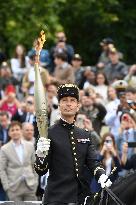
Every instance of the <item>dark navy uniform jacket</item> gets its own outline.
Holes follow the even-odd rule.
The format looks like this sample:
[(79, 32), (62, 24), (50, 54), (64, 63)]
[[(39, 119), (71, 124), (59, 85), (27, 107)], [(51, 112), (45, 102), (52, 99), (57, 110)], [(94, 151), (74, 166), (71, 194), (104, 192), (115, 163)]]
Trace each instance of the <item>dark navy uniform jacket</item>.
[(44, 204), (54, 202), (68, 203), (81, 202), (85, 197), (89, 195), (89, 184), (86, 178), (85, 172), (88, 168), (90, 170), (90, 174), (95, 175), (97, 181), (101, 174), (105, 174), (105, 172), (99, 161), (97, 159), (95, 148), (91, 138), (89, 132), (86, 131), (77, 127), (73, 124), (69, 124), (61, 119), (54, 126), (50, 127), (48, 133), (48, 137), (51, 141), (50, 149), (48, 155), (44, 160), (39, 158), (36, 156), (35, 168), (36, 172), (40, 175), (44, 175), (49, 169), (49, 174), (47, 188), (46, 186), (44, 197)]

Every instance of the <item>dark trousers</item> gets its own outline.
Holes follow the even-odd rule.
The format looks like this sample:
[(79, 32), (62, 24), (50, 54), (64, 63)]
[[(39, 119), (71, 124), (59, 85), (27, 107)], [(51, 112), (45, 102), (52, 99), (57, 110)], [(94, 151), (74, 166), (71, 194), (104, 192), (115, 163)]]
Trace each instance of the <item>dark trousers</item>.
[(3, 188), (1, 182), (0, 184), (0, 201), (6, 201), (7, 200), (7, 196), (6, 193)]

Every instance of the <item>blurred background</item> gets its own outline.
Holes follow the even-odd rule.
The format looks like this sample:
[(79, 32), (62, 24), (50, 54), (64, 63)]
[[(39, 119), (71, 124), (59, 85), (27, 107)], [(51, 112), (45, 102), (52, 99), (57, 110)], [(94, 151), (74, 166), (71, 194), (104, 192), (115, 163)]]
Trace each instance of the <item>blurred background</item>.
[(105, 37), (109, 36), (114, 39), (120, 50), (124, 53), (124, 57), (128, 64), (130, 64), (136, 60), (136, 55), (135, 57), (136, 49), (135, 45), (136, 35), (136, 7), (134, 1), (120, 0), (83, 0), (85, 1), (79, 0), (76, 1), (72, 0), (42, 0), (38, 1), (34, 0), (7, 0), (5, 1), (1, 1), (0, 12), (0, 48), (3, 49), (8, 56), (9, 57), (12, 53), (16, 44), (19, 43), (23, 44), (28, 49), (30, 49), (33, 41), (38, 34), (41, 29), (45, 30), (47, 37), (47, 41), (44, 47), (48, 48), (54, 43), (55, 39), (55, 35), (54, 35), (57, 31), (64, 30), (68, 39), (71, 44), (75, 47), (76, 51), (82, 55), (86, 64), (93, 64), (97, 62), (97, 58), (100, 52), (99, 42)]

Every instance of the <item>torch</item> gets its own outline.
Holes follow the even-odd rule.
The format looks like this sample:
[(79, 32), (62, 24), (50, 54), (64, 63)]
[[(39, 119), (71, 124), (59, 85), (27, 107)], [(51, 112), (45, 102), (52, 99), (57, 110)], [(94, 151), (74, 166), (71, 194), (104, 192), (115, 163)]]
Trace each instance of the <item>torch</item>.
[(41, 138), (42, 137), (46, 137), (47, 139), (48, 133), (48, 114), (47, 116), (48, 109), (46, 95), (45, 87), (43, 85), (40, 73), (39, 61), (40, 53), (42, 49), (43, 45), (46, 40), (45, 39), (45, 35), (44, 31), (41, 31), (35, 47), (36, 54), (35, 59), (35, 74), (34, 91), (35, 108), (36, 114), (36, 119), (38, 130)]

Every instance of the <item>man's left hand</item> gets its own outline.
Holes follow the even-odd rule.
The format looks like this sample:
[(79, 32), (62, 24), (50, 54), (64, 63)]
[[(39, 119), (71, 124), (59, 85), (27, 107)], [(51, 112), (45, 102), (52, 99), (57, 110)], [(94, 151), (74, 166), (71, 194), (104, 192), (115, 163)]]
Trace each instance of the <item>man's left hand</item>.
[(101, 184), (101, 188), (105, 188), (106, 187), (104, 186), (109, 187), (113, 184), (112, 183), (110, 179), (108, 179), (108, 176), (104, 174), (102, 174), (99, 179), (98, 182), (99, 183)]

